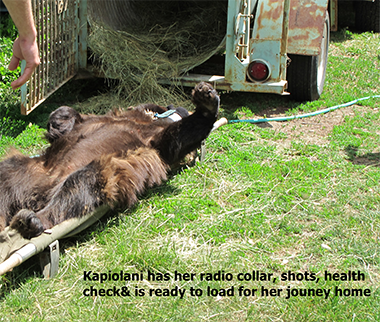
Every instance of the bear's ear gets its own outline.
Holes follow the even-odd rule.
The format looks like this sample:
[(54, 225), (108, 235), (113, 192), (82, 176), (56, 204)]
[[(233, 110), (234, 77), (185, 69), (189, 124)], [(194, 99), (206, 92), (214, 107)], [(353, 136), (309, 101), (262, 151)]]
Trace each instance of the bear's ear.
[(47, 140), (51, 143), (66, 134), (72, 131), (75, 125), (82, 122), (83, 120), (81, 116), (77, 111), (70, 107), (66, 106), (62, 106), (50, 114), (49, 120), (47, 126), (47, 131), (46, 136)]

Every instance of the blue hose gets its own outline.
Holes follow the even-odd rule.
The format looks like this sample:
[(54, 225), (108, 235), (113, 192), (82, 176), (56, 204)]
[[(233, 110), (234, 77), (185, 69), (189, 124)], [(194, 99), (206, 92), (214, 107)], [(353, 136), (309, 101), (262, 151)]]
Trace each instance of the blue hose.
[(313, 112), (299, 115), (295, 115), (286, 117), (281, 117), (267, 118), (257, 119), (235, 120), (229, 120), (228, 124), (229, 123), (238, 123), (242, 122), (253, 123), (270, 122), (275, 121), (287, 121), (295, 119), (299, 119), (318, 115), (326, 113), (340, 108), (350, 106), (359, 102), (360, 101), (367, 100), (373, 98), (380, 98), (380, 95), (376, 95), (372, 96), (361, 98), (351, 101), (350, 102), (338, 105), (328, 108)]

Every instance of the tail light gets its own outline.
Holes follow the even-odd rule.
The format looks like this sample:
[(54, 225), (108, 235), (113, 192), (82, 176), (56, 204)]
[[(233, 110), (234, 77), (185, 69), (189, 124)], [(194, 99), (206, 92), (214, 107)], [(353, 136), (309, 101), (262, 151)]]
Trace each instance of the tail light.
[(270, 69), (267, 62), (258, 59), (253, 61), (248, 65), (247, 74), (248, 78), (252, 81), (258, 82), (262, 82), (268, 79), (270, 75)]

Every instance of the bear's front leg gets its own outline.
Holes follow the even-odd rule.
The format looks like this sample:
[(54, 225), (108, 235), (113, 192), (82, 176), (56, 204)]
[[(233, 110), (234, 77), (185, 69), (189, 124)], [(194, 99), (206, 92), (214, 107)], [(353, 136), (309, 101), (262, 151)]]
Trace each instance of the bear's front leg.
[(10, 226), (13, 229), (17, 230), (21, 234), (23, 238), (28, 239), (41, 235), (44, 230), (48, 228), (48, 222), (45, 228), (40, 218), (37, 217), (35, 212), (31, 210), (26, 209), (22, 209), (15, 215), (11, 221)]

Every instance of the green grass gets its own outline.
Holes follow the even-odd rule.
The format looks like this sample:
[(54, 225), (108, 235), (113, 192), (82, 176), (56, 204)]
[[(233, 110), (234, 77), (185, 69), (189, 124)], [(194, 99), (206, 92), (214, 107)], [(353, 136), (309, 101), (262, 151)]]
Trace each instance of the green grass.
[[(40, 279), (36, 258), (31, 259), (0, 279), (0, 308), (2, 321), (71, 321), (342, 321), (380, 321), (380, 315), (380, 187), (379, 137), (380, 119), (379, 100), (369, 100), (351, 108), (342, 121), (326, 132), (323, 143), (308, 143), (305, 133), (291, 139), (292, 132), (285, 127), (263, 128), (249, 124), (230, 124), (212, 133), (207, 141), (207, 156), (205, 162), (172, 174), (169, 181), (143, 195), (137, 205), (123, 213), (114, 213), (87, 230), (80, 236), (61, 241), (60, 273), (53, 280)], [(379, 75), (379, 34), (356, 34), (343, 30), (332, 35), (326, 85), (321, 99), (315, 102), (300, 104), (283, 97), (262, 94), (226, 93), (222, 95), (222, 114), (230, 117), (257, 117), (264, 111), (275, 114), (274, 109), (281, 109), (290, 114), (319, 109), (369, 95), (380, 94)], [(15, 99), (1, 97), (0, 106), (3, 134), (0, 146), (4, 150), (11, 145), (21, 148), (25, 153), (34, 154), (46, 144), (40, 137), (49, 112), (61, 104), (70, 104), (82, 110), (96, 101), (80, 95), (92, 86), (76, 81), (66, 86), (27, 118), (18, 117)], [(143, 273), (144, 281), (111, 281), (101, 282), (84, 280), (84, 270), (99, 273), (117, 273), (122, 270), (126, 273)], [(84, 296), (83, 291), (91, 287), (108, 289), (128, 287), (132, 296)], [(365, 274), (365, 281), (331, 281), (323, 279), (325, 272), (334, 273), (361, 272)], [(313, 296), (286, 296), (288, 288), (331, 291), (329, 297)], [(273, 274), (271, 281), (237, 280), (238, 274), (254, 271)], [(176, 286), (186, 290), (184, 297), (149, 295), (152, 289), (175, 289)], [(342, 289), (370, 289), (370, 296), (334, 296), (335, 287)], [(201, 273), (231, 273), (232, 280), (201, 280)], [(234, 290), (234, 296), (207, 296), (207, 287), (219, 290)], [(175, 280), (175, 271), (195, 274), (194, 280)], [(262, 296), (261, 288), (281, 290), (280, 296)], [(169, 273), (169, 280), (147, 280), (149, 270), (157, 276)], [(258, 292), (253, 296), (239, 296), (239, 286)], [(289, 271), (298, 274), (298, 280), (281, 280)], [(305, 272), (319, 278), (318, 282), (305, 279)], [(204, 292), (201, 296), (191, 295), (190, 289)], [(136, 289), (144, 289), (145, 295), (140, 297)]]
[(13, 41), (17, 36), (17, 31), (12, 21), (7, 14), (0, 14), (0, 95), (3, 96), (10, 83), (16, 76), (20, 71), (20, 69), (13, 71), (8, 71), (8, 65), (12, 56), (12, 51)]

